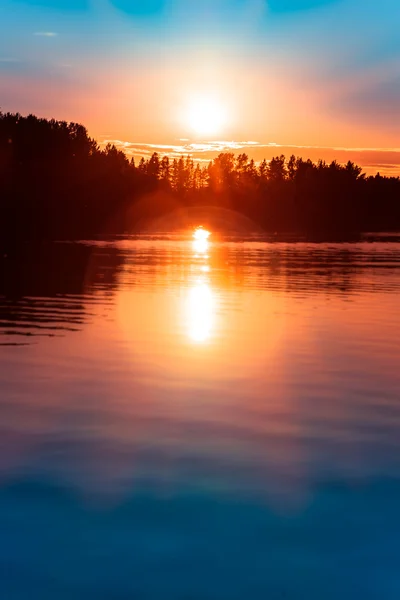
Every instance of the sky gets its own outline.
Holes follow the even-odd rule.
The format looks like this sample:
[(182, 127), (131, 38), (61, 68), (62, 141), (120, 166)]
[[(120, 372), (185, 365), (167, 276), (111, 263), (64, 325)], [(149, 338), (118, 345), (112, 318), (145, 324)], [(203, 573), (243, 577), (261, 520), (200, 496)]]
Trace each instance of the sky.
[(256, 160), (282, 153), (314, 158), (355, 160), (369, 172), (400, 175), (400, 0), (177, 0), (0, 0), (0, 110), (82, 122), (101, 144), (111, 140), (131, 155), (148, 155), (155, 151), (172, 156), (189, 153), (199, 160), (207, 160), (223, 150), (245, 151)]

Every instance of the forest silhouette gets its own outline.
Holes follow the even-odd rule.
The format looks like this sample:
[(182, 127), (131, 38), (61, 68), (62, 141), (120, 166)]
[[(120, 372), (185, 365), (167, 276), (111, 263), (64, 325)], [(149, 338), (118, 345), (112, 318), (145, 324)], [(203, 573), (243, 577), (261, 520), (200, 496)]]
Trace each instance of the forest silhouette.
[(183, 207), (219, 207), (241, 213), (266, 232), (291, 233), (315, 236), (344, 236), (365, 231), (392, 231), (400, 229), (400, 177), (365, 176), (360, 167), (349, 161), (345, 166), (334, 161), (329, 164), (321, 160), (316, 163), (302, 158), (278, 156), (257, 164), (245, 154), (222, 153), (203, 167), (188, 156), (172, 159), (155, 153), (147, 159), (142, 158), (137, 164), (114, 146), (109, 144), (103, 149), (89, 136), (85, 127), (79, 124), (0, 112), (0, 233), (3, 244), (14, 244), (24, 240), (64, 239), (138, 231), (146, 224)]

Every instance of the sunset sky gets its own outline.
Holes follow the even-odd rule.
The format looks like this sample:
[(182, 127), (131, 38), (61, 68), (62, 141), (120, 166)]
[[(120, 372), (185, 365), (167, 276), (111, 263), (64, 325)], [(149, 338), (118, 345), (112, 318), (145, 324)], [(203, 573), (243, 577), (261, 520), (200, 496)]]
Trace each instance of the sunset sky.
[(115, 141), (129, 153), (137, 156), (157, 151), (171, 155), (189, 152), (196, 158), (205, 160), (226, 149), (244, 150), (256, 159), (282, 153), (341, 160), (354, 159), (369, 172), (400, 174), (400, 0), (114, 0), (0, 0), (0, 106), (2, 110), (82, 122), (99, 142)]

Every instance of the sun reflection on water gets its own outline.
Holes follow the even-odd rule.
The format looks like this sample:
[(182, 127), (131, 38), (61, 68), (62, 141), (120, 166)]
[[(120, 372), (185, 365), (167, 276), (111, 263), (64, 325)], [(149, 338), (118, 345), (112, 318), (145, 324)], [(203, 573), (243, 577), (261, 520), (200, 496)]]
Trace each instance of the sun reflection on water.
[(193, 236), (193, 249), (196, 254), (201, 255), (205, 255), (209, 248), (209, 242), (210, 232), (200, 227), (194, 231)]
[(210, 266), (206, 263), (209, 258), (208, 253), (210, 246), (209, 238), (211, 233), (199, 226), (193, 233), (192, 247), (195, 259), (202, 259), (202, 264), (196, 266), (201, 273), (198, 277), (193, 285), (189, 288), (187, 304), (188, 331), (190, 339), (197, 343), (204, 343), (210, 338), (213, 328), (215, 313), (215, 296), (212, 290), (209, 280)]
[(205, 280), (200, 280), (189, 290), (188, 299), (188, 312), (189, 334), (191, 340), (198, 343), (202, 343), (208, 340), (212, 332), (215, 310), (215, 299), (210, 285)]

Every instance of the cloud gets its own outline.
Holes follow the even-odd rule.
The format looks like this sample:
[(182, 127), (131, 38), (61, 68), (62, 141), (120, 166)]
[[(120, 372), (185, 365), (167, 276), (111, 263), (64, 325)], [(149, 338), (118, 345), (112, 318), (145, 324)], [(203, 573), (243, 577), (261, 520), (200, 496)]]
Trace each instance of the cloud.
[(52, 38), (53, 37), (57, 37), (58, 35), (58, 33), (49, 31), (45, 32), (35, 32), (34, 35), (36, 36)]
[(270, 160), (273, 156), (283, 154), (288, 158), (291, 154), (315, 161), (321, 159), (329, 162), (336, 160), (341, 163), (345, 163), (350, 160), (360, 165), (367, 174), (374, 174), (379, 171), (387, 175), (400, 176), (400, 148), (362, 148), (328, 147), (289, 145), (281, 145), (274, 142), (263, 144), (253, 141), (227, 141), (219, 140), (215, 141), (191, 142), (170, 145), (133, 142), (109, 139), (104, 139), (99, 143), (103, 147), (108, 143), (114, 144), (117, 148), (124, 151), (128, 156), (141, 157), (150, 157), (154, 152), (167, 156), (171, 159), (189, 155), (196, 161), (202, 163), (208, 162), (222, 152), (232, 152), (236, 154), (244, 152), (257, 162), (265, 159)]
[(199, 160), (209, 160), (222, 152), (232, 152), (254, 147), (264, 147), (255, 141), (227, 141), (219, 140), (215, 141), (193, 142), (189, 142), (189, 140), (179, 140), (187, 143), (173, 145), (153, 144), (137, 142), (128, 142), (119, 140), (107, 139), (103, 139), (100, 143), (101, 147), (109, 143), (113, 144), (130, 155), (148, 156), (156, 152), (160, 154), (167, 155), (171, 158), (176, 158), (185, 155), (190, 155)]

